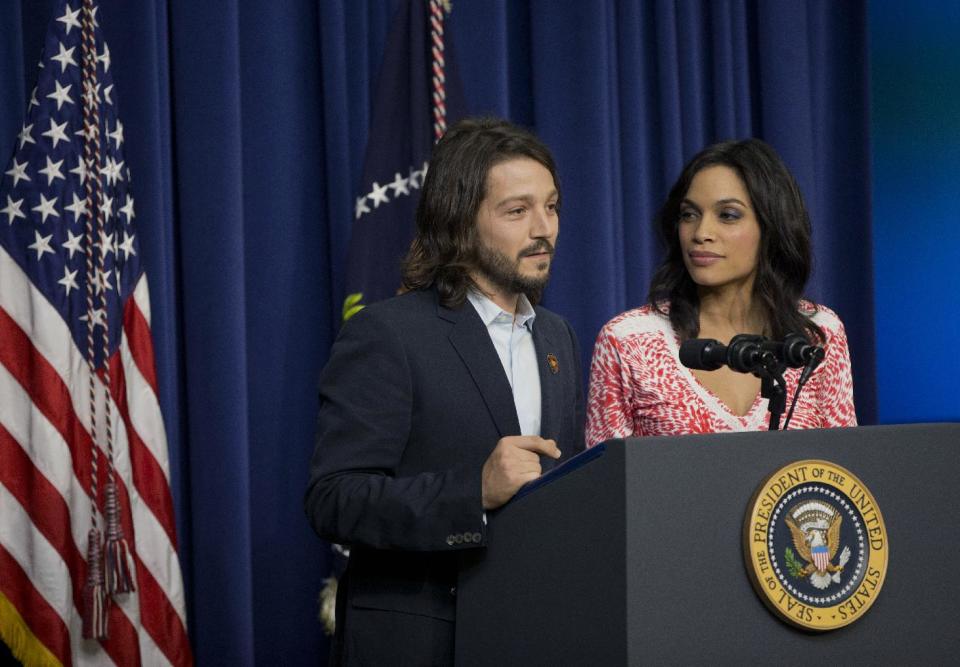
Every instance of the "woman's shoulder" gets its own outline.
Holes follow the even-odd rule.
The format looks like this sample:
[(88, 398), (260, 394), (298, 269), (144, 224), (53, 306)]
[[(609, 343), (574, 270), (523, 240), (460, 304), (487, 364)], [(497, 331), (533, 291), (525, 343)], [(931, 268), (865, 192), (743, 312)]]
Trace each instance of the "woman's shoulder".
[(606, 323), (601, 331), (601, 335), (606, 334), (622, 339), (640, 335), (650, 334), (673, 333), (669, 318), (669, 303), (664, 302), (659, 304), (655, 307), (650, 304), (646, 304), (619, 314)]
[(804, 315), (808, 317), (816, 324), (830, 334), (843, 330), (843, 324), (837, 313), (827, 306), (803, 299), (799, 303), (799, 311)]

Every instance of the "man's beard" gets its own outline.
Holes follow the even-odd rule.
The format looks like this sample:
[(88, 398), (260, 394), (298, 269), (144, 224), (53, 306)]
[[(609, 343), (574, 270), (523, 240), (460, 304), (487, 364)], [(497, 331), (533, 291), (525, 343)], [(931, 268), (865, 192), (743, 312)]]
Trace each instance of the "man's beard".
[(518, 258), (512, 260), (500, 251), (478, 242), (476, 252), (477, 269), (496, 287), (510, 294), (524, 294), (533, 305), (539, 303), (543, 291), (549, 280), (549, 269), (533, 277), (523, 275), (520, 271), (521, 260), (528, 255), (548, 252), (552, 258), (555, 248), (543, 238), (520, 251)]

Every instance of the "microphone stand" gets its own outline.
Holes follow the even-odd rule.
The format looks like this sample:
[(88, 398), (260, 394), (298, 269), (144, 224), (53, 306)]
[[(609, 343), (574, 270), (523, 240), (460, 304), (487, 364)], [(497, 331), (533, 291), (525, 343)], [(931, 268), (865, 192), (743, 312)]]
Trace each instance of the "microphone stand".
[(761, 379), (761, 397), (768, 399), (768, 409), (770, 413), (769, 430), (774, 431), (779, 430), (780, 419), (786, 408), (786, 383), (783, 375), (786, 365), (777, 359), (776, 355), (769, 351), (764, 351), (760, 357), (760, 362), (755, 371)]
[(784, 424), (784, 429), (787, 429), (792, 417), (801, 390), (810, 378), (813, 372), (825, 358), (825, 350), (818, 346), (815, 349), (803, 370), (799, 378), (794, 396)]

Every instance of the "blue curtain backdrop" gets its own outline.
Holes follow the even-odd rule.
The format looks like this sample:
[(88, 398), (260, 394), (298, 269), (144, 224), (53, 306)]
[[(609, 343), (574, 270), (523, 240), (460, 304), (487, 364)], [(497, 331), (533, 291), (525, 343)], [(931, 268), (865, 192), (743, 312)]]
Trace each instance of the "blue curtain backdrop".
[[(193, 0), (102, 0), (100, 18), (110, 44), (145, 259), (151, 282), (154, 333), (189, 604), (190, 629), (198, 664), (324, 664), (327, 644), (317, 620), (316, 598), (327, 567), (327, 550), (311, 533), (300, 509), (316, 414), (315, 384), (339, 324), (345, 257), (381, 55), (396, 2), (350, 0), (204, 3)], [(799, 179), (813, 219), (816, 266), (808, 294), (838, 310), (850, 334), (860, 421), (875, 421), (865, 2), (852, 1), (556, 2), (501, 0), (455, 3), (450, 23), (470, 112), (498, 114), (535, 129), (556, 152), (564, 196), (560, 244), (546, 304), (569, 318), (580, 336), (587, 364), (595, 333), (612, 315), (641, 303), (660, 251), (652, 230), (652, 216), (685, 161), (708, 142), (756, 135), (774, 144)], [(52, 19), (53, 0), (3, 0), (0, 4), (0, 159), (6, 165), (32, 88), (45, 24)]]

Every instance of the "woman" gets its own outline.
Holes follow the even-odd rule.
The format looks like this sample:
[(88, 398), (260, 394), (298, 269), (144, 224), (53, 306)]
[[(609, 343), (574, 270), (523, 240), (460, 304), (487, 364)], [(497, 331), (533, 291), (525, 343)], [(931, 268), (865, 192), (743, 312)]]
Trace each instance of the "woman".
[[(734, 372), (725, 366), (713, 371), (690, 370), (682, 366), (677, 355), (681, 342), (694, 338), (713, 338), (725, 344), (737, 333), (758, 334), (780, 341), (789, 333), (803, 334), (811, 343), (825, 347), (825, 359), (802, 389), (789, 428), (856, 426), (848, 346), (844, 328), (834, 311), (801, 298), (811, 266), (809, 218), (795, 180), (772, 148), (760, 140), (753, 139), (712, 145), (690, 160), (658, 215), (658, 226), (667, 246), (667, 256), (653, 278), (646, 305), (617, 316), (603, 327), (597, 339), (591, 370), (586, 439), (589, 446), (610, 438), (768, 429), (767, 400), (760, 397), (761, 380), (751, 374)], [(786, 370), (788, 404), (793, 398), (801, 369)]]

